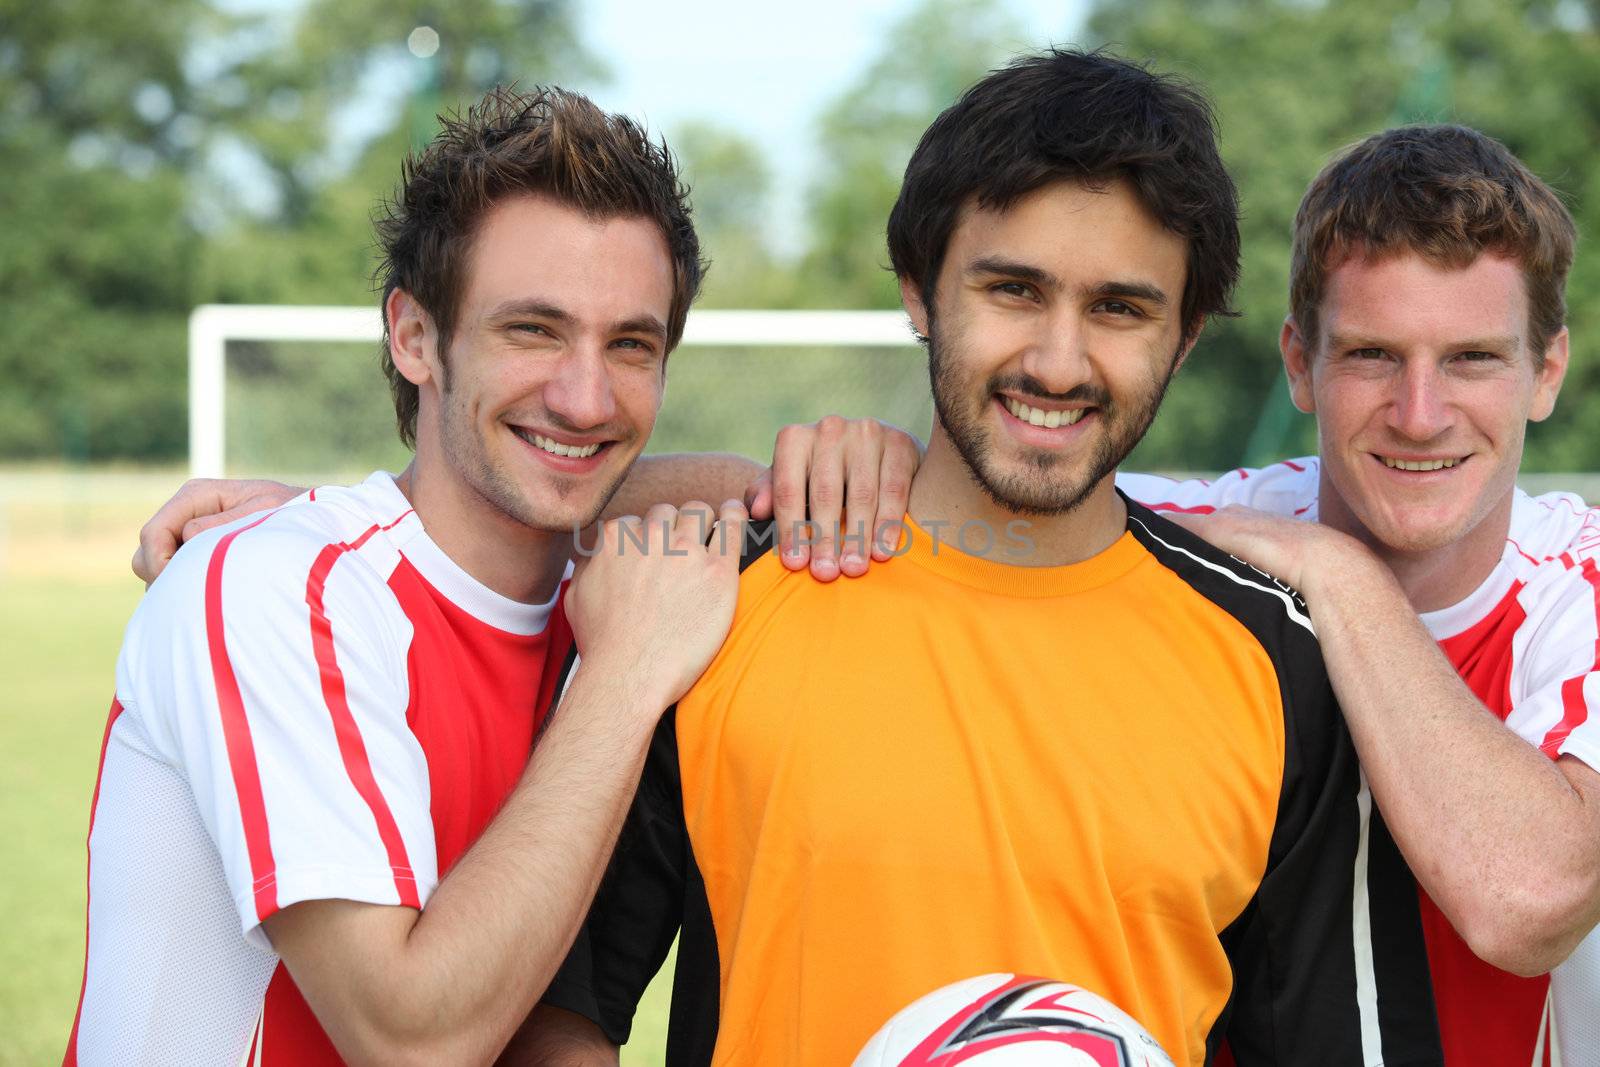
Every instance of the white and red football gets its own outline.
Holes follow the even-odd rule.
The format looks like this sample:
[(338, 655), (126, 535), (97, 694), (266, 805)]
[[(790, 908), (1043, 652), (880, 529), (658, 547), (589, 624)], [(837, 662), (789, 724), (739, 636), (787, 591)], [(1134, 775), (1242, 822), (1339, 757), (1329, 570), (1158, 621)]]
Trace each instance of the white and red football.
[(1136, 1020), (1097, 994), (1071, 984), (1022, 975), (992, 974), (963, 980), (934, 991), (901, 1010), (878, 1031), (854, 1061), (854, 1067), (1114, 1067), (1173, 1067), (1172, 1059)]

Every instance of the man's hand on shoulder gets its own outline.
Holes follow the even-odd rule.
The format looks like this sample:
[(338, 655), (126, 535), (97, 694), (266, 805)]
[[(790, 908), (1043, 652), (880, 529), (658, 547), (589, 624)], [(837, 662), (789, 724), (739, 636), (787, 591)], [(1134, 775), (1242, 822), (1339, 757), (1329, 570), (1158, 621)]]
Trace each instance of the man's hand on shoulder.
[(1383, 569), (1377, 558), (1354, 538), (1324, 525), (1284, 517), (1237, 505), (1229, 505), (1209, 514), (1172, 513), (1164, 516), (1220, 549), (1297, 589), (1310, 603), (1326, 588), (1340, 586), (1340, 577), (1351, 568)]
[(207, 530), (247, 515), (277, 507), (303, 493), (306, 489), (268, 480), (218, 479), (190, 479), (142, 527), (131, 565), (136, 576), (148, 586), (161, 572), (182, 544)]
[(651, 508), (644, 517), (626, 516), (604, 522), (592, 542), (582, 544), (575, 577), (565, 599), (566, 610), (587, 673), (598, 672), (626, 682), (627, 688), (648, 698), (644, 703), (658, 712), (679, 699), (707, 667), (729, 631), (737, 598), (739, 566), (748, 515), (739, 501), (727, 501), (718, 515), (705, 503), (692, 502), (679, 509), (663, 504)]
[(864, 575), (872, 561), (889, 561), (908, 505), (911, 481), (923, 458), (923, 446), (916, 437), (894, 426), (872, 419), (849, 420), (832, 414), (815, 423), (784, 426), (777, 436), (772, 465), (751, 484), (744, 498), (754, 519), (774, 518), (777, 528), (781, 563), (793, 571), (809, 566), (812, 577), (822, 581)]

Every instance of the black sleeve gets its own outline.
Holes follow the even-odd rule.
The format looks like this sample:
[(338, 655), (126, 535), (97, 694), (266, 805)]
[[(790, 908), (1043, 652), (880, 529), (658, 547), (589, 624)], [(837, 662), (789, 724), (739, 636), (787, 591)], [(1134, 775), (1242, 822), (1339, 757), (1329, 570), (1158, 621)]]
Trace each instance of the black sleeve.
[[(720, 966), (706, 888), (692, 850), (684, 815), (676, 729), (676, 706), (667, 710), (653, 735), (638, 788), (601, 886), (571, 952), (544, 995), (544, 1003), (575, 1012), (593, 1021), (617, 1045), (626, 1043), (638, 1003), (681, 930), (669, 1022), (667, 1063), (675, 1066), (709, 1064), (716, 1040), (720, 999)], [(775, 547), (775, 528), (769, 520), (749, 525), (740, 565), (741, 572)]]
[[(1287, 612), (1258, 629), (1277, 665), (1286, 721), (1284, 782), (1266, 872), (1254, 901), (1222, 937), (1235, 967), (1235, 988), (1225, 1029), (1238, 1067), (1326, 1064), (1332, 1067), (1435, 1065), (1443, 1064), (1414, 881), (1373, 804), (1322, 662), (1320, 648), (1308, 629)], [(1298, 610), (1298, 595), (1285, 590)]]
[(674, 725), (675, 709), (668, 709), (652, 738), (640, 784), (621, 830), (618, 842), (589, 914), (567, 958), (544, 994), (542, 1002), (580, 1014), (597, 1024), (609, 1040), (619, 1045), (626, 1043), (639, 1000), (663, 962), (682, 923), (688, 847), (683, 815)]

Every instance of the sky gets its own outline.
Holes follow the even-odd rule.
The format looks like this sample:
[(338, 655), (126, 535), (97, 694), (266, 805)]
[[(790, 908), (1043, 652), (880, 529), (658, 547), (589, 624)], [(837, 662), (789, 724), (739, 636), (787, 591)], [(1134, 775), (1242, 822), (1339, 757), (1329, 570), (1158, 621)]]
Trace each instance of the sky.
[[(611, 68), (611, 83), (591, 89), (601, 106), (648, 120), (651, 128), (669, 134), (684, 120), (699, 119), (734, 129), (758, 143), (773, 173), (772, 236), (780, 250), (797, 249), (804, 191), (815, 162), (814, 121), (824, 106), (855, 81), (885, 46), (889, 28), (916, 6), (916, 0), (805, 0), (781, 5), (740, 0), (583, 0), (578, 7), (583, 40)], [(1082, 23), (1087, 0), (994, 0), (1012, 13), (1026, 36), (1017, 42), (1018, 49), (1068, 41)]]

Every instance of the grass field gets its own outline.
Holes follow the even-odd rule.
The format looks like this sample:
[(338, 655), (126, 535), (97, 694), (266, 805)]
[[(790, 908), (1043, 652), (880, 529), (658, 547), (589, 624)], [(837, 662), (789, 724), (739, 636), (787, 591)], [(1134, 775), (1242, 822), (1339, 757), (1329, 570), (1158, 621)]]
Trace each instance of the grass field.
[[(83, 959), (85, 831), (101, 738), (113, 689), (113, 671), (122, 628), (143, 591), (127, 568), (141, 522), (182, 480), (178, 471), (0, 470), (0, 825), (0, 913), (9, 917), (0, 931), (0, 1067), (59, 1063), (75, 1008)], [(623, 1063), (640, 1066), (661, 1063), (666, 1015), (666, 983), (658, 982), (648, 995)]]

